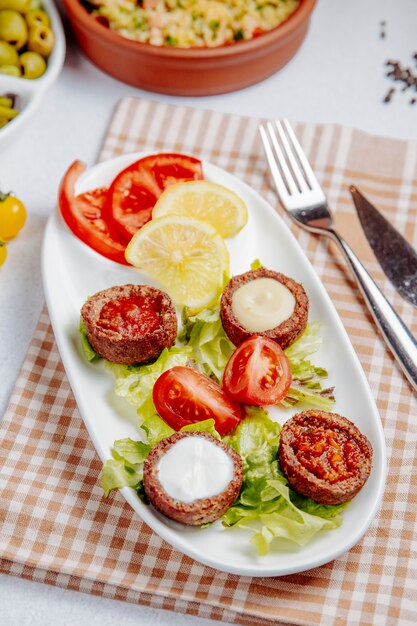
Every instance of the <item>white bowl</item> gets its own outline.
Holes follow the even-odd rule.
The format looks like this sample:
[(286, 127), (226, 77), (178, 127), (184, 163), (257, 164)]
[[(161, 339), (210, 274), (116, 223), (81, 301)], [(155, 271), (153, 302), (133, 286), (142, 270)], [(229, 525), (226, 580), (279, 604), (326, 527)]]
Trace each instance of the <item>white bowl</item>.
[(20, 130), (33, 115), (44, 97), (47, 90), (54, 82), (60, 73), (64, 63), (66, 46), (64, 32), (59, 14), (52, 0), (42, 0), (43, 7), (50, 17), (52, 29), (55, 36), (55, 43), (54, 48), (47, 61), (47, 68), (44, 74), (40, 78), (32, 80), (0, 74), (0, 94), (9, 93), (17, 94), (18, 102), (19, 114), (5, 126), (0, 131), (0, 149), (7, 146), (11, 136)]

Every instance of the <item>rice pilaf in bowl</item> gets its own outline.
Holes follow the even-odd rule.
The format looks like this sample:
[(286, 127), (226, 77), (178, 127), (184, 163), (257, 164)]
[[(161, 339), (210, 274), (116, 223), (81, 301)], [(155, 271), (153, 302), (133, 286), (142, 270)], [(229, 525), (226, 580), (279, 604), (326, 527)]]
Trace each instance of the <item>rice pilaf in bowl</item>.
[(263, 80), (285, 65), (295, 54), (305, 38), (316, 0), (276, 0), (272, 2), (247, 0), (232, 0), (228, 3), (211, 0), (138, 0), (63, 0), (76, 38), (84, 54), (102, 70), (122, 81), (145, 90), (174, 95), (189, 96), (211, 95), (235, 91)]
[(198, 47), (214, 47), (231, 44), (243, 40), (249, 40), (278, 26), (288, 18), (300, 4), (300, 0), (232, 0), (228, 3), (213, 0), (87, 0), (86, 7), (92, 7), (91, 13), (102, 23), (121, 35), (140, 42), (158, 46), (164, 45), (183, 48)]

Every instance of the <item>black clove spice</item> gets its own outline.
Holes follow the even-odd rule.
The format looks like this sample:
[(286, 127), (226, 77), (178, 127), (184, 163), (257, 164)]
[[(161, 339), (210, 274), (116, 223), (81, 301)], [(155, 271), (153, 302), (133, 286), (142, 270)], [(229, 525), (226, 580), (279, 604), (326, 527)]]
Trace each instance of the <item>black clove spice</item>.
[[(401, 89), (404, 92), (411, 89), (417, 92), (417, 74), (410, 67), (406, 67), (396, 60), (387, 60), (385, 64), (389, 69), (386, 76), (395, 82), (400, 83)], [(391, 101), (395, 89), (391, 88), (385, 96), (383, 101), (387, 103)], [(413, 96), (410, 100), (410, 104), (415, 104), (416, 98)], [(417, 52), (412, 57), (417, 60)]]

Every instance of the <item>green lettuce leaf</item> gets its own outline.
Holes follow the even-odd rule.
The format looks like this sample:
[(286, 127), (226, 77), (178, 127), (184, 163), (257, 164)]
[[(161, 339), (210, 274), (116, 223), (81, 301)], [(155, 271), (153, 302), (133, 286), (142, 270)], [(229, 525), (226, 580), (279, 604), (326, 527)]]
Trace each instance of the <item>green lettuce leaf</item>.
[[(140, 425), (141, 428), (145, 435), (147, 441), (152, 448), (155, 445), (161, 440), (174, 434), (176, 431), (169, 426), (156, 414), (144, 419)], [(208, 419), (206, 420), (187, 425), (181, 428), (179, 432), (187, 432), (204, 431), (219, 439), (221, 438), (215, 428), (215, 423), (213, 419)]]
[(138, 441), (128, 438), (115, 441), (113, 447), (112, 453), (114, 458), (108, 460), (104, 463), (101, 476), (101, 484), (106, 498), (109, 495), (110, 491), (127, 486), (137, 490), (140, 486), (142, 479), (142, 466), (144, 461), (152, 448), (151, 445)]
[(142, 471), (141, 466), (133, 467), (127, 464), (125, 460), (121, 459), (108, 459), (103, 466), (101, 477), (101, 484), (106, 498), (112, 490), (122, 488), (126, 486), (137, 488), (142, 480)]
[(269, 466), (277, 457), (281, 427), (278, 423), (271, 420), (266, 410), (262, 407), (248, 406), (245, 409), (245, 418), (241, 420), (233, 435), (226, 436), (222, 439), (236, 450), (241, 456), (245, 464), (245, 471), (248, 472), (252, 466), (257, 470), (260, 466), (264, 465), (267, 470), (269, 476), (272, 471)]
[(82, 317), (80, 317), (79, 329), (83, 353), (87, 361), (91, 362), (99, 360), (101, 358), (95, 351), (91, 345), (87, 335), (87, 331)]
[(143, 416), (139, 424), (139, 427), (145, 435), (146, 440), (152, 447), (158, 443), (161, 440), (172, 435), (175, 431), (156, 413), (148, 416)]
[[(112, 490), (127, 486), (135, 489), (142, 500), (147, 504), (147, 499), (143, 489), (142, 472), (143, 463), (151, 450), (159, 441), (175, 433), (156, 413), (142, 422), (142, 429), (147, 438), (147, 443), (140, 441), (135, 441), (129, 438), (121, 439), (114, 442), (112, 453), (113, 457), (104, 463), (101, 476), (101, 484), (106, 498)], [(215, 428), (215, 423), (213, 419), (208, 419), (203, 421), (183, 427), (180, 432), (190, 432), (201, 431), (206, 432), (220, 440), (220, 436)]]
[(213, 377), (218, 381), (220, 381), (226, 364), (228, 360), (235, 348), (226, 335), (221, 322), (219, 308), (206, 309), (195, 315), (190, 316), (186, 307), (183, 311), (182, 316), (182, 330), (178, 337), (179, 341), (190, 347), (196, 362), (201, 371), (207, 375)]
[(116, 440), (113, 446), (113, 453), (116, 459), (125, 461), (126, 463), (134, 468), (145, 460), (151, 450), (152, 446), (141, 441), (135, 441), (127, 437), (126, 439)]
[(260, 268), (262, 268), (264, 267), (260, 261), (259, 259), (255, 259), (251, 264), (250, 267), (252, 271), (254, 271)]
[(152, 392), (154, 384), (159, 376), (165, 371), (177, 365), (186, 365), (192, 356), (192, 349), (186, 346), (180, 347), (174, 347), (163, 349), (157, 360), (151, 363), (139, 365), (123, 365), (106, 362), (106, 368), (112, 371), (116, 379), (115, 392), (118, 396), (125, 398), (128, 402), (137, 408), (140, 422), (155, 415), (156, 411), (152, 398)]
[[(281, 402), (281, 406), (290, 407), (297, 405), (303, 405), (330, 411), (335, 401), (333, 388), (326, 388), (322, 386), (323, 379), (328, 378), (328, 373), (324, 368), (314, 365), (307, 357), (318, 351), (322, 343), (321, 330), (321, 325), (317, 322), (308, 324), (306, 329), (299, 339), (284, 351), (290, 360), (293, 380), (291, 387), (285, 399)], [(219, 307), (204, 310), (193, 316), (189, 316), (187, 309), (183, 310), (183, 328), (178, 338), (182, 343), (192, 349), (193, 356), (200, 370), (220, 382), (226, 364), (235, 348), (226, 335), (221, 322)]]
[(180, 432), (195, 432), (197, 431), (202, 432), (206, 432), (216, 438), (220, 440), (221, 438), (215, 427), (215, 423), (214, 419), (207, 419), (202, 421), (184, 426), (180, 430)]
[(285, 350), (287, 357), (293, 362), (297, 363), (305, 359), (319, 350), (322, 344), (321, 325), (319, 322), (312, 322), (307, 325), (305, 330), (300, 337), (287, 348)]
[(322, 387), (322, 380), (328, 377), (328, 372), (324, 368), (314, 365), (306, 358), (318, 351), (322, 343), (321, 328), (321, 324), (317, 322), (313, 322), (308, 324), (303, 334), (290, 346), (285, 351), (291, 365), (292, 377), (292, 384), (286, 396), (280, 403), (282, 407), (291, 407), (297, 405), (303, 405), (324, 410), (330, 410), (335, 402), (334, 391), (334, 387), (326, 388)]
[(295, 493), (288, 485), (288, 481), (279, 468), (278, 453), (280, 426), (271, 420), (263, 409), (250, 408), (247, 417), (243, 419), (232, 436), (228, 438), (228, 442), (243, 458), (243, 483), (241, 492), (235, 503), (223, 516), (223, 525), (228, 526), (238, 526), (251, 530), (253, 534), (251, 540), (260, 555), (268, 554), (274, 538), (280, 538), (290, 540), (301, 546), (306, 544), (317, 532), (338, 527), (343, 522), (339, 512), (347, 505), (326, 507)]

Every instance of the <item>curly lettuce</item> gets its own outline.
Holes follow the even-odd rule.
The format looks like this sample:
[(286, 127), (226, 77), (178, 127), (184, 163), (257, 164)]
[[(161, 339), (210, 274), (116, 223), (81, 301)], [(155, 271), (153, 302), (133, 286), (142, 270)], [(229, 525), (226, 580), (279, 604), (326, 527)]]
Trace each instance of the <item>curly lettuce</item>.
[(95, 351), (91, 345), (88, 337), (87, 332), (84, 321), (80, 316), (79, 328), (81, 343), (81, 347), (84, 355), (87, 361), (91, 362), (99, 360), (101, 358)]
[[(304, 405), (325, 410), (329, 410), (335, 402), (333, 388), (326, 388), (322, 386), (323, 380), (327, 378), (328, 372), (323, 368), (313, 364), (308, 357), (318, 351), (322, 343), (319, 323), (315, 322), (308, 324), (303, 334), (285, 352), (290, 362), (293, 381), (287, 396), (281, 401), (281, 406), (290, 407), (297, 405)], [(183, 313), (183, 329), (178, 338), (183, 344), (191, 349), (196, 363), (205, 374), (220, 382), (227, 362), (235, 348), (226, 335), (221, 322), (219, 307), (203, 310), (196, 315), (190, 316), (186, 310)]]
[(324, 410), (330, 410), (335, 402), (334, 391), (334, 387), (326, 388), (322, 388), (322, 381), (328, 377), (327, 370), (319, 366), (314, 365), (307, 357), (318, 351), (322, 344), (321, 327), (320, 323), (314, 322), (308, 324), (302, 335), (290, 346), (284, 351), (290, 362), (292, 374), (292, 384), (286, 396), (281, 402), (281, 406), (288, 407), (299, 405), (304, 405)]
[(138, 490), (142, 480), (142, 469), (143, 463), (152, 448), (151, 444), (148, 444), (128, 438), (115, 441), (112, 449), (113, 458), (106, 461), (103, 467), (101, 477), (101, 484), (106, 498), (112, 490), (122, 488), (126, 486)]
[[(278, 465), (278, 452), (281, 426), (270, 419), (265, 409), (247, 406), (246, 415), (232, 435), (222, 438), (240, 454), (243, 464), (243, 485), (238, 498), (233, 505), (223, 516), (222, 522), (225, 527), (238, 527), (248, 530), (252, 533), (251, 542), (260, 556), (267, 554), (276, 538), (286, 539), (301, 546), (305, 544), (321, 530), (330, 530), (338, 527), (343, 522), (340, 513), (348, 505), (329, 506), (321, 505), (292, 491)], [(106, 497), (112, 490), (127, 486), (133, 488), (145, 503), (147, 502), (143, 487), (143, 478), (142, 471), (143, 463), (155, 443), (175, 432), (156, 415), (145, 422), (143, 427), (146, 434), (146, 442), (123, 439), (116, 441), (112, 452), (113, 457), (104, 464), (101, 479), (103, 489)], [(214, 425), (214, 419), (185, 426), (181, 431), (205, 431), (220, 439)]]
[(218, 381), (221, 380), (225, 366), (235, 348), (234, 344), (229, 340), (223, 329), (220, 317), (219, 308), (206, 309), (195, 315), (190, 316), (187, 308), (184, 309), (182, 315), (182, 330), (178, 337), (179, 342), (190, 347), (193, 353), (195, 360), (202, 372)]
[[(348, 505), (324, 506), (294, 492), (279, 467), (278, 454), (281, 426), (269, 418), (266, 409), (255, 407), (245, 407), (245, 417), (232, 434), (223, 438), (241, 455), (243, 463), (243, 485), (237, 500), (221, 519), (224, 526), (245, 528), (252, 533), (251, 542), (260, 556), (267, 554), (275, 540), (284, 539), (303, 546), (320, 531), (337, 528), (342, 522), (340, 512)], [(154, 384), (162, 373), (176, 365), (192, 365), (220, 383), (226, 363), (235, 349), (223, 330), (219, 308), (215, 307), (191, 316), (185, 309), (182, 318), (182, 329), (176, 346), (163, 350), (155, 362), (138, 365), (120, 365), (105, 361), (105, 367), (115, 375), (115, 393), (137, 408), (139, 430), (143, 441), (124, 439), (115, 441), (111, 458), (103, 466), (101, 481), (105, 497), (113, 490), (127, 486), (133, 488), (143, 501), (147, 502), (143, 487), (143, 463), (153, 446), (175, 432), (157, 413), (152, 397)], [(284, 351), (291, 363), (292, 385), (287, 395), (280, 403), (281, 407), (308, 406), (328, 410), (334, 403), (333, 387), (327, 388), (322, 384), (328, 375), (325, 369), (312, 363), (309, 357), (319, 350), (322, 342), (320, 323), (310, 323), (300, 338)], [(185, 431), (205, 431), (220, 439), (213, 419), (183, 427)], [(80, 323), (81, 346), (87, 359), (93, 361), (99, 358), (89, 343), (84, 325)]]
[(260, 556), (267, 554), (274, 539), (278, 538), (290, 540), (301, 546), (305, 544), (320, 531), (334, 529), (342, 524), (340, 513), (348, 505), (329, 506), (321, 505), (305, 497), (295, 493), (288, 485), (288, 481), (281, 471), (278, 462), (278, 451), (281, 428), (278, 423), (272, 421), (265, 410), (251, 407), (246, 418), (241, 421), (233, 435), (227, 438), (228, 443), (240, 454), (243, 461), (243, 485), (239, 496), (235, 503), (223, 516), (223, 525), (229, 527), (240, 527), (252, 531), (251, 541)]
[[(153, 447), (161, 440), (175, 433), (166, 423), (156, 414), (143, 421), (142, 425), (145, 441), (135, 441), (129, 438), (114, 441), (112, 453), (113, 458), (109, 459), (104, 463), (101, 476), (101, 484), (106, 498), (112, 490), (128, 487), (132, 487), (145, 502), (146, 500), (143, 494), (142, 471), (143, 463)], [(186, 432), (205, 431), (220, 440), (220, 436), (216, 431), (213, 418), (196, 423), (187, 425), (181, 428), (180, 432)]]
[(113, 372), (116, 381), (115, 386), (115, 391), (116, 395), (125, 398), (127, 402), (136, 407), (140, 422), (151, 418), (157, 413), (153, 402), (152, 395), (153, 387), (156, 381), (162, 373), (171, 368), (178, 365), (183, 366), (187, 365), (192, 357), (192, 349), (186, 346), (182, 347), (175, 347), (165, 348), (154, 362), (138, 365), (124, 365), (112, 363), (106, 361), (105, 367)]

